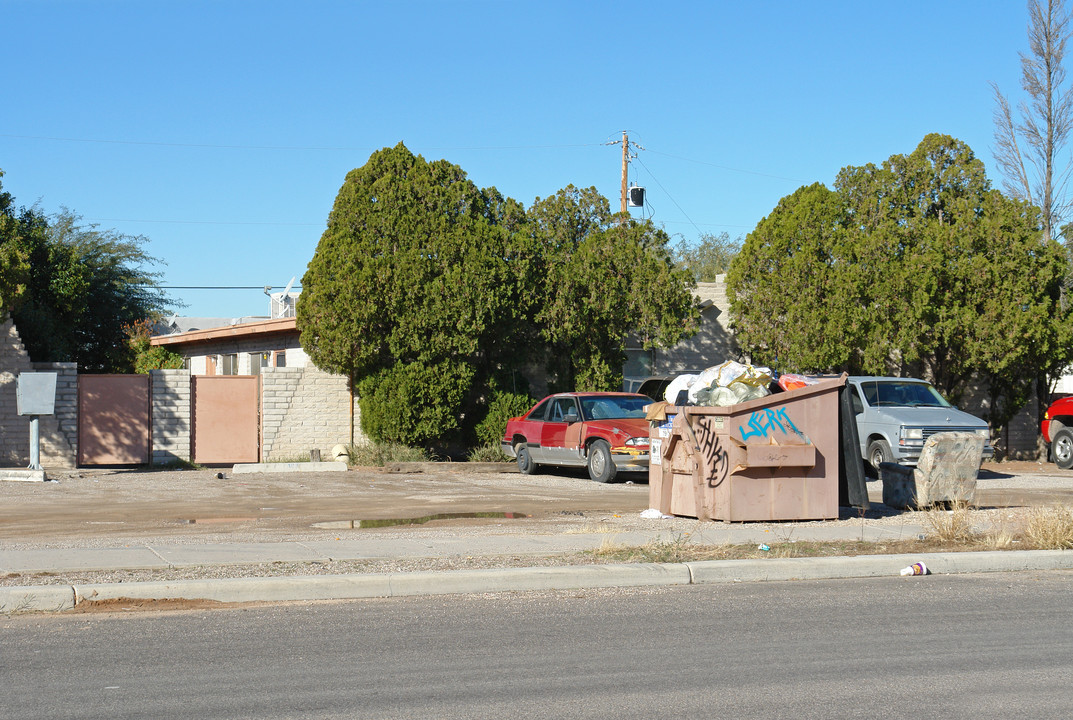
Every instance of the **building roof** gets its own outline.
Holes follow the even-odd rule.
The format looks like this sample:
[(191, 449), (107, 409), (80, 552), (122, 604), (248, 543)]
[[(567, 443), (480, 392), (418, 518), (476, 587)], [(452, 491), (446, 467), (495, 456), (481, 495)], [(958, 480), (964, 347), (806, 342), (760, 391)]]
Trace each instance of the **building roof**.
[(224, 339), (236, 339), (297, 334), (296, 320), (293, 316), (284, 318), (266, 319), (251, 322), (151, 337), (150, 344), (154, 346), (178, 346), (212, 342)]

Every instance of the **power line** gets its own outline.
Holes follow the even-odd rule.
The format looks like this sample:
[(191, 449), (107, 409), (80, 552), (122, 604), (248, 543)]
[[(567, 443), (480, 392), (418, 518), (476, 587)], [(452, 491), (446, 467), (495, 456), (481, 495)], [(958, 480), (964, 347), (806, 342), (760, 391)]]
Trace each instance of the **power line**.
[(164, 220), (117, 218), (86, 218), (94, 222), (121, 222), (136, 223), (169, 224), (214, 225), (261, 226), (320, 227), (323, 223), (313, 223), (253, 221), (212, 221), (190, 220)]
[[(258, 290), (265, 291), (286, 286), (272, 286), (260, 285), (258, 286), (154, 286), (160, 289), (173, 290)], [(301, 290), (301, 286), (291, 286), (291, 290)]]
[(659, 155), (684, 161), (708, 166), (730, 171), (770, 178), (790, 181), (791, 182), (805, 182), (798, 179), (771, 174), (731, 167), (710, 162), (651, 150), (647, 151)]
[(657, 184), (667, 195), (682, 214), (694, 228), (699, 233), (703, 231), (696, 225), (689, 216), (651, 171), (643, 162), (639, 157), (636, 157), (637, 162), (645, 169)]
[[(64, 142), (169, 147), (241, 150), (308, 151), (363, 151), (370, 152), (380, 149), (368, 146), (305, 146), (192, 143), (106, 139), (80, 138), (53, 136), (24, 135), (0, 133), (0, 137), (29, 140), (40, 140)], [(464, 150), (494, 150), (547, 149), (584, 147), (596, 147), (599, 143), (578, 144), (525, 145), (485, 146), (458, 146), (428, 147), (425, 151)]]

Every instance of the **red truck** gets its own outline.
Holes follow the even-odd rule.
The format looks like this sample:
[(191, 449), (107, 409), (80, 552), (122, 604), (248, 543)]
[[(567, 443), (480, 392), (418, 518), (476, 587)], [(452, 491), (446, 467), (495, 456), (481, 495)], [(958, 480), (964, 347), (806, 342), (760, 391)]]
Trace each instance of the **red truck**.
[(1062, 469), (1068, 469), (1073, 468), (1073, 397), (1065, 397), (1054, 401), (1047, 410), (1041, 423), (1041, 430), (1044, 440), (1050, 445), (1052, 458), (1058, 467)]

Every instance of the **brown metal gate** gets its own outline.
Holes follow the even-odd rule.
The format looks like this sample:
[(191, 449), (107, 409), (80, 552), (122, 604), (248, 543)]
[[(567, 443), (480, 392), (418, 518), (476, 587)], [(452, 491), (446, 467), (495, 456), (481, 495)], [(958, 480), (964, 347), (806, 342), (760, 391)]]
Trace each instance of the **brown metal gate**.
[(149, 375), (78, 375), (78, 465), (140, 465), (149, 463), (150, 433), (150, 418)]
[(192, 392), (193, 418), (192, 461), (199, 464), (255, 463), (259, 461), (260, 439), (259, 406), (259, 376), (194, 376)]

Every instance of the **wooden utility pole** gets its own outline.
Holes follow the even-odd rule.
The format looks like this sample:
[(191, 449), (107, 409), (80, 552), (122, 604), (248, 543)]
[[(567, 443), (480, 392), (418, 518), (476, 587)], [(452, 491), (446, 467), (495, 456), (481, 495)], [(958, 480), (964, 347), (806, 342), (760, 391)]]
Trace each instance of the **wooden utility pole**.
[(621, 183), (621, 213), (628, 213), (628, 207), (627, 196), (628, 192), (627, 183), (627, 177), (629, 158), (628, 152), (629, 144), (626, 130), (622, 133), (622, 160)]

